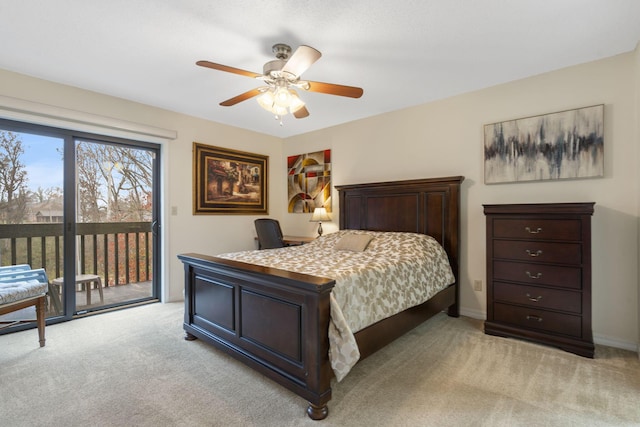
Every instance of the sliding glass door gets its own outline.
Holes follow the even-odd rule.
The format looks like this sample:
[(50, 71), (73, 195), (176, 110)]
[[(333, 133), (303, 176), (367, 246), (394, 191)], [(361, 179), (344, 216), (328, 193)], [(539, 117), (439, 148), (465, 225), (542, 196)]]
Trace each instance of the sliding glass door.
[(153, 259), (156, 238), (153, 228), (155, 215), (154, 204), (154, 173), (156, 152), (146, 148), (103, 143), (95, 140), (75, 139), (76, 174), (75, 245), (76, 274), (71, 284), (75, 289), (75, 304), (79, 313), (158, 297), (153, 285), (154, 269)]
[[(62, 135), (49, 135), (17, 130), (15, 126), (6, 124), (0, 127), (0, 266), (27, 264), (34, 268), (45, 268), (50, 281), (60, 277), (63, 271), (62, 258), (64, 243), (63, 213), (64, 199), (64, 161), (63, 157), (65, 141)], [(62, 294), (58, 293), (59, 289), (52, 290), (53, 285), (49, 285), (47, 317), (63, 315), (65, 308), (62, 304)], [(29, 317), (26, 312), (23, 317)]]
[(33, 268), (44, 268), (49, 278), (47, 317), (62, 319), (110, 308), (156, 300), (159, 296), (159, 226), (157, 221), (159, 209), (159, 145), (137, 142), (0, 120), (0, 265), (28, 264)]

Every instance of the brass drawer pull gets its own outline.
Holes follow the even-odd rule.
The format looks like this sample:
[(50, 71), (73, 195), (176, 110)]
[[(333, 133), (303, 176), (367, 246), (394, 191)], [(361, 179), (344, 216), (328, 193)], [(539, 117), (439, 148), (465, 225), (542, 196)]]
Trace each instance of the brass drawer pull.
[(526, 252), (529, 256), (533, 257), (537, 257), (541, 255), (542, 255), (543, 251), (542, 250), (532, 251), (528, 249), (527, 248)]
[(532, 279), (538, 279), (542, 277), (542, 273), (538, 273), (535, 275), (533, 275), (528, 271), (525, 272), (526, 276)]
[(543, 319), (540, 317), (531, 315), (527, 315), (526, 318), (527, 320), (531, 320), (539, 322), (542, 322)]
[(525, 231), (526, 231), (530, 234), (538, 234), (543, 231), (542, 228), (538, 227), (534, 232), (530, 227), (525, 227)]
[(530, 295), (532, 294), (527, 293), (526, 296), (529, 300), (530, 301), (535, 302), (539, 302), (542, 298), (542, 296), (535, 297), (535, 298)]

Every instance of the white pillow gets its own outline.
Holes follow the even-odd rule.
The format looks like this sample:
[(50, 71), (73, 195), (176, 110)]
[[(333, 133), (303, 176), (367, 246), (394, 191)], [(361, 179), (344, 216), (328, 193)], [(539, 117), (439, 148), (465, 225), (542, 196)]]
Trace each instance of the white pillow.
[(334, 249), (341, 250), (345, 250), (357, 252), (361, 252), (365, 250), (370, 242), (373, 238), (373, 236), (368, 234), (347, 234), (339, 239), (335, 245)]

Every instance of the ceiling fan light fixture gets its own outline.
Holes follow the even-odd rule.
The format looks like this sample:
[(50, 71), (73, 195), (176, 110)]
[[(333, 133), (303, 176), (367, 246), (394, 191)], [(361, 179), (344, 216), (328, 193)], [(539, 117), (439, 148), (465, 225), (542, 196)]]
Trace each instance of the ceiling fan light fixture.
[(272, 91), (268, 90), (257, 97), (257, 101), (260, 106), (264, 109), (271, 112), (272, 109), (274, 104), (274, 96)]
[(287, 107), (283, 106), (280, 106), (276, 104), (275, 103), (271, 111), (275, 115), (280, 117), (285, 115), (288, 114), (288, 110)]
[(291, 105), (292, 96), (289, 90), (286, 85), (282, 85), (277, 88), (274, 95), (274, 103), (275, 105), (287, 108)]
[(300, 99), (295, 90), (291, 89), (289, 91), (291, 95), (291, 100), (290, 104), (289, 109), (292, 114), (299, 110), (300, 109), (305, 106), (305, 103)]
[(278, 117), (281, 117), (290, 113), (292, 114), (304, 107), (305, 103), (300, 98), (295, 90), (289, 88), (286, 84), (280, 84), (265, 91), (256, 98), (257, 102), (262, 108)]

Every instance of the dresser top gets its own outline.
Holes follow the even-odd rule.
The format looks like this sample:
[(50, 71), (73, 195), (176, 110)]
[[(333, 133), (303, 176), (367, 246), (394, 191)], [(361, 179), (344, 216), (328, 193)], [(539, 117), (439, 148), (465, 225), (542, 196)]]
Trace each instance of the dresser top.
[(595, 202), (574, 202), (572, 203), (543, 203), (521, 204), (483, 204), (485, 214), (586, 214), (593, 215)]

